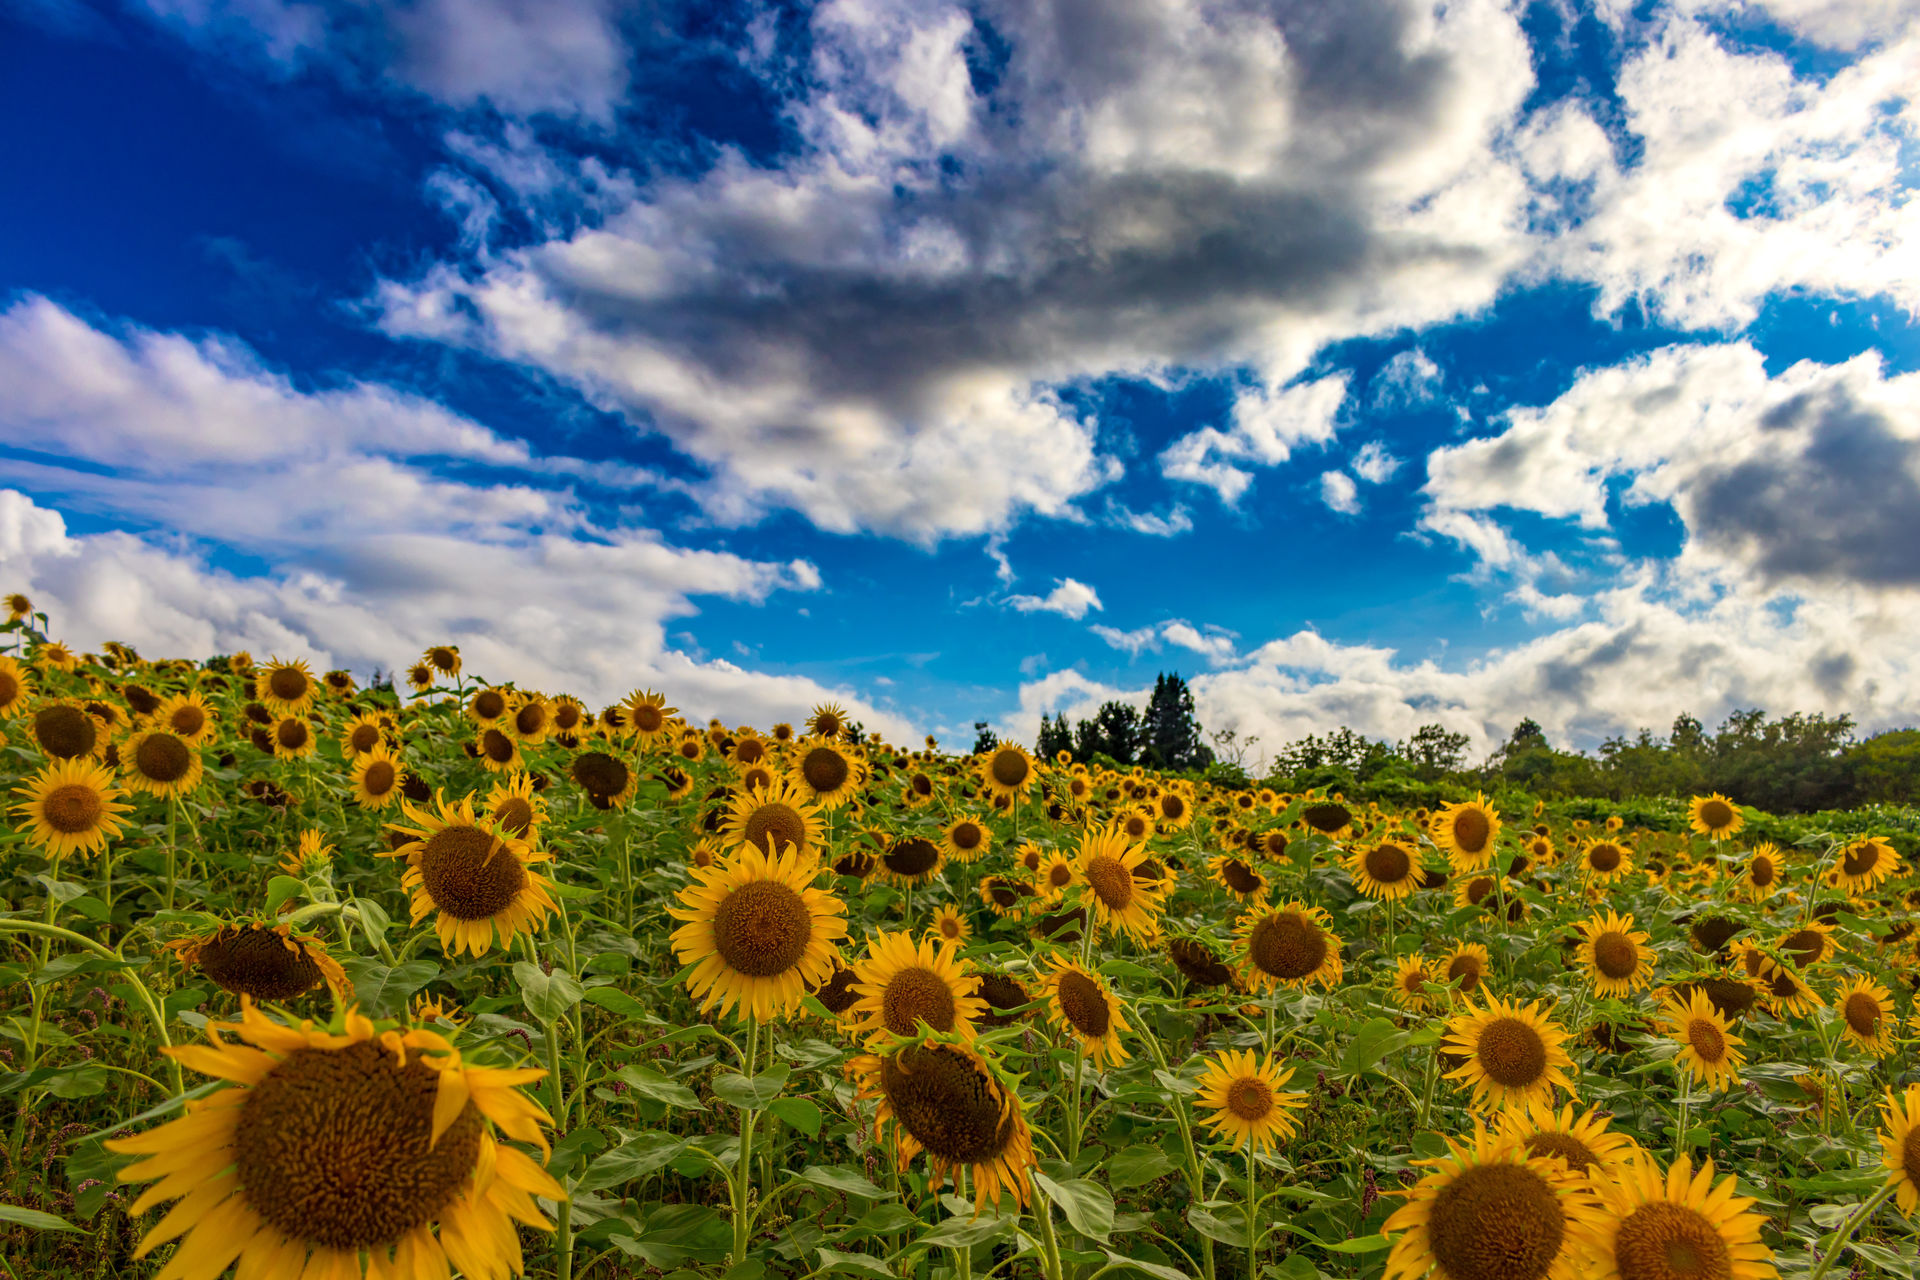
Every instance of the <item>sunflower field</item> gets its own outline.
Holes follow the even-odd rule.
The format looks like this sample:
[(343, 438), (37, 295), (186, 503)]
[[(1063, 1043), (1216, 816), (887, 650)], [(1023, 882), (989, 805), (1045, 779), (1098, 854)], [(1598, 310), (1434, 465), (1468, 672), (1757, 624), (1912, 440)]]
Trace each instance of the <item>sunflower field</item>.
[(965, 757), (866, 737), (830, 704), (767, 727), (690, 723), (652, 690), (600, 709), (467, 669), (453, 644), (431, 648), (390, 688), (279, 656), (149, 661), (121, 644), (78, 655), (16, 596), (0, 656), (0, 752), (8, 795), (0, 900), (0, 1276), (273, 1280), (692, 1277), (1231, 1280), (1438, 1276), (1459, 1280), (1743, 1280), (1920, 1274), (1920, 1075), (1912, 824), (1837, 815), (1792, 827), (1712, 794), (1667, 817), (1579, 816), (1516, 793), (1409, 808), (1038, 758), (1013, 743)]

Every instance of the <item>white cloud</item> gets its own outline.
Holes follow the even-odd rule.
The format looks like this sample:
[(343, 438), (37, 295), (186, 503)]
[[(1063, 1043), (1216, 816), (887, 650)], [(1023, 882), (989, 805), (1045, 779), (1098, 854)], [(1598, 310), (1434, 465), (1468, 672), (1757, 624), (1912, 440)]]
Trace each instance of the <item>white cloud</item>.
[(1102, 610), (1102, 604), (1094, 589), (1072, 578), (1057, 580), (1055, 587), (1046, 596), (1016, 595), (1008, 597), (1004, 603), (1021, 613), (1042, 612), (1054, 613), (1078, 622), (1090, 610)]
[(1152, 626), (1126, 631), (1102, 624), (1097, 624), (1089, 628), (1091, 632), (1110, 646), (1124, 651), (1134, 656), (1151, 647), (1157, 647), (1160, 640), (1160, 628)]
[(1349, 467), (1356, 478), (1370, 484), (1383, 484), (1396, 473), (1402, 464), (1402, 460), (1390, 453), (1384, 444), (1377, 440), (1366, 442), (1354, 456)]
[(1435, 361), (1419, 348), (1415, 347), (1397, 354), (1385, 363), (1373, 379), (1370, 400), (1375, 410), (1414, 409), (1425, 405), (1440, 397), (1444, 379), (1441, 369)]
[(1255, 387), (1244, 390), (1235, 399), (1229, 431), (1206, 427), (1175, 440), (1159, 457), (1162, 473), (1169, 479), (1205, 485), (1214, 489), (1224, 504), (1235, 505), (1252, 482), (1252, 472), (1238, 463), (1269, 467), (1288, 461), (1295, 449), (1304, 445), (1323, 446), (1335, 437), (1337, 413), (1347, 393), (1347, 375), (1337, 374), (1278, 390)]
[(1158, 651), (1167, 643), (1199, 653), (1215, 664), (1231, 660), (1235, 653), (1235, 634), (1212, 624), (1201, 629), (1182, 619), (1173, 619), (1136, 629), (1125, 631), (1105, 625), (1094, 625), (1089, 630), (1109, 646), (1126, 652), (1134, 658), (1147, 651)]
[(1110, 500), (1107, 507), (1107, 519), (1115, 525), (1148, 536), (1171, 537), (1191, 531), (1193, 522), (1186, 506), (1177, 503), (1164, 515), (1153, 512), (1140, 512), (1131, 510), (1123, 504)]
[(1329, 471), (1322, 474), (1320, 481), (1321, 498), (1325, 505), (1335, 512), (1351, 515), (1358, 514), (1361, 508), (1356, 482), (1344, 472)]

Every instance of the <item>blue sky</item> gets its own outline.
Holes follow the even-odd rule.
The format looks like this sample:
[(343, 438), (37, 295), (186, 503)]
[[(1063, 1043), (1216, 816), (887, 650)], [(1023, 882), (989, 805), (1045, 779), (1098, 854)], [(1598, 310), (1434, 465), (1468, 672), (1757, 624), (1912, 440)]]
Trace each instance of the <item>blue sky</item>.
[(601, 700), (658, 686), (690, 713), (766, 723), (835, 696), (893, 735), (970, 739), (974, 719), (1029, 739), (1041, 713), (1142, 696), (1161, 669), (1191, 677), (1205, 724), (1278, 743), (1343, 723), (1391, 739), (1438, 720), (1489, 748), (1527, 714), (1567, 744), (1743, 706), (1851, 712), (1869, 729), (1920, 721), (1911, 643), (1920, 612), (1919, 21), (1904, 0), (1294, 4), (1195, 0), (623, 6), (612, 1), (20, 0), (0, 12), (0, 371), (0, 578), (44, 602), (79, 644), (120, 637), (150, 652), (293, 652), (367, 671), (451, 637), (486, 674)]

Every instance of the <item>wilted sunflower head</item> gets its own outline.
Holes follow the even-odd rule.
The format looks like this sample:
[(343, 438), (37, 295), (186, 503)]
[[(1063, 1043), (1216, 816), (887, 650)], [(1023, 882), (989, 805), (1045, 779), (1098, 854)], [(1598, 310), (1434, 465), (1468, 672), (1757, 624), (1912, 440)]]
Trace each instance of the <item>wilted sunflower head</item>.
[(50, 757), (59, 760), (71, 760), (98, 754), (106, 739), (99, 722), (79, 705), (71, 702), (62, 701), (44, 704), (35, 712), (32, 722), (33, 737), (43, 752)]
[(293, 934), (289, 928), (247, 920), (224, 924), (210, 931), (168, 944), (184, 963), (226, 991), (258, 1001), (281, 1002), (291, 1000), (327, 983), (337, 992), (347, 989), (345, 973), (316, 936)]
[(594, 750), (582, 752), (574, 756), (569, 766), (569, 774), (597, 807), (623, 806), (633, 799), (638, 787), (638, 775), (626, 760), (612, 752)]
[(939, 1187), (948, 1172), (965, 1167), (973, 1177), (977, 1207), (1009, 1193), (1021, 1204), (1027, 1202), (1028, 1172), (1034, 1165), (1030, 1131), (1023, 1117), (1017, 1093), (1000, 1080), (986, 1058), (966, 1045), (930, 1038), (902, 1045), (883, 1055), (865, 1055), (850, 1065), (860, 1084), (859, 1097), (880, 1099), (875, 1133), (893, 1125), (897, 1160), (903, 1170), (920, 1151), (928, 1155), (933, 1171), (932, 1186)]

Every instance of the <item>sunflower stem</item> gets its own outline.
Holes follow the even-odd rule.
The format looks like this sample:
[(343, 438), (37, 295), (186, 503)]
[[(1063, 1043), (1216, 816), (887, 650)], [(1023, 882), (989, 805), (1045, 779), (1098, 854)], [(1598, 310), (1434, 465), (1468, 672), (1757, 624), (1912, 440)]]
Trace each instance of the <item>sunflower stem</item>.
[[(564, 1138), (568, 1129), (566, 1100), (562, 1079), (559, 1029), (565, 1018), (545, 1023), (550, 1108), (557, 1135)], [(571, 1280), (573, 1245), (570, 1198), (563, 1198), (558, 1206), (555, 1247), (557, 1256), (557, 1280)]]
[(168, 799), (168, 812), (166, 834), (166, 884), (163, 905), (163, 910), (173, 910), (176, 888), (176, 838), (178, 801), (176, 796), (169, 794)]
[[(65, 941), (81, 947), (101, 957), (117, 963), (123, 960), (118, 953), (93, 940), (63, 928), (39, 922), (15, 919), (0, 919), (0, 934), (15, 932), (37, 935), (49, 943), (53, 940)], [(158, 1036), (163, 1050), (172, 1047), (166, 1028), (166, 1018), (158, 1002), (134, 970), (128, 968), (121, 975), (138, 993)], [(169, 1077), (175, 1093), (184, 1092), (183, 1078), (178, 1061), (168, 1055)]]
[(1046, 1271), (1049, 1280), (1064, 1280), (1057, 1239), (1051, 1221), (1051, 1203), (1043, 1193), (1035, 1193), (1034, 1213), (1040, 1227)]
[[(751, 1108), (743, 1108), (740, 1113), (739, 1146), (731, 1178), (733, 1198), (733, 1234), (732, 1265), (737, 1266), (745, 1260), (752, 1224), (747, 1201), (752, 1179), (752, 1145), (756, 1111)], [(760, 1032), (759, 1018), (749, 1018), (749, 1032), (744, 1063), (746, 1076), (750, 1081), (756, 1077)]]
[(1841, 1251), (1851, 1238), (1894, 1193), (1897, 1187), (1890, 1180), (1856, 1210), (1836, 1232), (1834, 1240), (1809, 1275), (1808, 1280), (1821, 1280), (1833, 1266)]
[(1250, 1137), (1246, 1146), (1246, 1195), (1244, 1209), (1247, 1224), (1248, 1280), (1256, 1280), (1259, 1274), (1258, 1267), (1257, 1221), (1256, 1216), (1257, 1164), (1254, 1151), (1254, 1144)]

